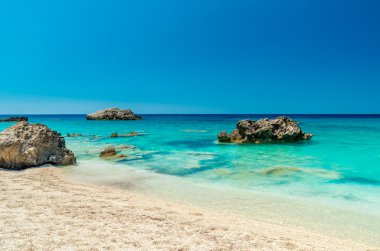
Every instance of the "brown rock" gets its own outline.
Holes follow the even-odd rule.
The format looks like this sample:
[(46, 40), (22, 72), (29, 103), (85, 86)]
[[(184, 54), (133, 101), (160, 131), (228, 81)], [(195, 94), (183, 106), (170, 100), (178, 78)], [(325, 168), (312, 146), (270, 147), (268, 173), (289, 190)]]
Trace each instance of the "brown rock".
[(78, 133), (73, 133), (71, 134), (69, 133), (65, 136), (70, 137), (77, 137), (84, 136), (82, 134)]
[(102, 110), (101, 110), (91, 114), (88, 114), (86, 117), (87, 120), (140, 120), (144, 119), (142, 117), (135, 114), (130, 109), (126, 110), (121, 110), (118, 108), (110, 108)]
[(23, 117), (11, 117), (3, 119), (0, 119), (0, 122), (15, 122), (28, 121), (28, 119), (29, 118), (25, 117), (21, 116)]
[(229, 135), (228, 134), (226, 131), (222, 131), (224, 132), (219, 133), (217, 137), (218, 137), (218, 141), (221, 143), (231, 143), (231, 136)]
[(314, 134), (308, 134), (304, 133), (298, 125), (298, 122), (286, 117), (282, 116), (272, 120), (266, 119), (262, 119), (257, 121), (249, 120), (243, 120), (238, 122), (235, 130), (232, 131), (230, 135), (225, 132), (221, 132), (218, 136), (219, 142), (224, 143), (252, 143), (259, 144), (257, 143), (278, 142), (291, 142), (303, 140), (308, 140), (312, 138)]
[(117, 152), (116, 152), (115, 148), (111, 147), (107, 147), (100, 153), (99, 157), (102, 158), (108, 158), (115, 157), (117, 156)]
[(0, 167), (11, 169), (22, 169), (30, 167), (40, 166), (45, 164), (62, 165), (69, 165), (76, 164), (76, 159), (72, 151), (66, 148), (64, 139), (61, 134), (48, 128), (47, 126), (40, 124), (30, 124), (26, 122), (19, 122), (0, 133)]

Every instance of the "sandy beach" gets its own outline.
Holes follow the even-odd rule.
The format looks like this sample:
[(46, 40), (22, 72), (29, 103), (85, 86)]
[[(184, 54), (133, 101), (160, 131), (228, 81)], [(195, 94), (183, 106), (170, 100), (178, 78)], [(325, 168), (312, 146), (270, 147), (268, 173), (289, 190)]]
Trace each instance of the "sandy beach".
[(157, 250), (376, 250), (376, 248), (347, 240), (342, 240), (309, 232), (304, 230), (240, 218), (235, 216), (216, 213), (138, 195), (127, 190), (81, 183), (74, 181), (63, 175), (63, 169), (48, 167), (30, 169), (23, 171), (7, 171), (1, 170), (0, 189), (0, 249), (5, 250)]

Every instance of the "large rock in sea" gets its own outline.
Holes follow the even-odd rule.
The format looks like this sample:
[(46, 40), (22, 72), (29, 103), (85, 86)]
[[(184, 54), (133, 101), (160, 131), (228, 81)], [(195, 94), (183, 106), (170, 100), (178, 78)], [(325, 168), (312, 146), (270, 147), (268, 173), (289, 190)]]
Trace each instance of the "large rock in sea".
[(125, 110), (121, 110), (118, 108), (110, 108), (102, 110), (101, 110), (91, 114), (88, 114), (86, 117), (87, 120), (140, 120), (144, 119), (142, 117), (135, 114), (129, 109)]
[(64, 138), (57, 132), (50, 129), (46, 126), (41, 124), (30, 124), (26, 122), (19, 122), (0, 133), (0, 168), (15, 169), (22, 169), (30, 167), (40, 166), (45, 164), (62, 165), (69, 165), (76, 164), (76, 159), (72, 151), (66, 148)]
[(24, 121), (28, 121), (28, 118), (23, 116), (19, 117), (12, 117), (1, 119), (0, 118), (0, 122), (17, 122)]
[(219, 133), (218, 138), (219, 143), (267, 143), (274, 142), (272, 143), (283, 142), (292, 142), (311, 139), (314, 135), (309, 133), (304, 133), (298, 125), (298, 122), (286, 117), (282, 116), (272, 120), (266, 119), (256, 120), (258, 121), (250, 120), (242, 120), (237, 123), (237, 129), (233, 130), (229, 135), (226, 131)]

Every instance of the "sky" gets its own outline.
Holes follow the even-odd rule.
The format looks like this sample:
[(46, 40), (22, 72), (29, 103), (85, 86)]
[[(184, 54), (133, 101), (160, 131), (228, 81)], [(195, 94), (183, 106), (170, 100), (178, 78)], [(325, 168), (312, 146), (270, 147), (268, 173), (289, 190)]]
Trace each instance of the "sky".
[(108, 107), (130, 108), (139, 113), (371, 113), (380, 113), (380, 14), (380, 0), (238, 0), (234, 1), (216, 0), (54, 0), (13, 0), (0, 2), (0, 114), (85, 113)]

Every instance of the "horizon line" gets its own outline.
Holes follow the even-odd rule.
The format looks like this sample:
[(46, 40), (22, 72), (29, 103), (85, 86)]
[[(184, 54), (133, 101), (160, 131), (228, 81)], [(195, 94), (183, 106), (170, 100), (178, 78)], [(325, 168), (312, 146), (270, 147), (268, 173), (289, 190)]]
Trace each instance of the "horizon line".
[[(134, 114), (143, 115), (379, 115), (380, 117), (380, 113), (136, 113)], [(8, 114), (0, 114), (0, 116), (23, 116), (32, 115), (30, 116), (39, 115), (86, 115), (89, 113), (28, 113), (30, 114), (24, 113), (17, 113), (13, 114), (12, 113)]]

